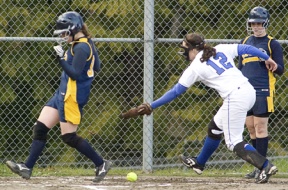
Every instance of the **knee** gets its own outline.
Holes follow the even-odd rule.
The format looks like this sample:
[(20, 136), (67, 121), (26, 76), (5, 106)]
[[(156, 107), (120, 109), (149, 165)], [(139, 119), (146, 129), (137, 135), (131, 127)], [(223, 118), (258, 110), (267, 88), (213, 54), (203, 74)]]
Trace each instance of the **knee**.
[(255, 133), (255, 127), (252, 123), (252, 125), (250, 124), (246, 124), (246, 127), (250, 133), (253, 132)]
[(265, 125), (260, 124), (256, 124), (255, 127), (257, 135), (258, 134), (264, 134), (268, 133), (268, 127)]
[(62, 135), (61, 136), (62, 139), (64, 143), (65, 143), (71, 147), (76, 148), (78, 144), (82, 139), (81, 137), (76, 134), (76, 132), (72, 133), (69, 133)]
[(39, 121), (37, 121), (34, 126), (33, 129), (33, 139), (36, 140), (46, 141), (47, 139), (47, 135), (50, 129), (43, 123)]
[(216, 140), (221, 140), (223, 132), (221, 129), (219, 129), (213, 119), (212, 119), (208, 125), (208, 136), (213, 139)]

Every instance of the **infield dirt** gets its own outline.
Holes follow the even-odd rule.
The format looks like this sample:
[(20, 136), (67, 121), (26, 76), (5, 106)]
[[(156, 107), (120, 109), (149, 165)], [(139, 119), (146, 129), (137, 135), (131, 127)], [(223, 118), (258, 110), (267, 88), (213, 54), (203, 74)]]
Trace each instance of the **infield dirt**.
[(155, 190), (201, 190), (221, 190), (225, 189), (234, 190), (253, 190), (257, 189), (266, 190), (288, 190), (288, 178), (271, 178), (268, 184), (255, 184), (253, 180), (243, 179), (244, 178), (224, 177), (172, 177), (138, 176), (138, 180), (135, 182), (130, 182), (126, 181), (126, 176), (107, 176), (105, 180), (99, 183), (92, 183), (93, 176), (82, 176), (78, 177), (32, 177), (29, 181), (18, 177), (0, 177), (0, 189), (3, 190), (87, 190), (119, 190), (140, 190), (144, 189)]

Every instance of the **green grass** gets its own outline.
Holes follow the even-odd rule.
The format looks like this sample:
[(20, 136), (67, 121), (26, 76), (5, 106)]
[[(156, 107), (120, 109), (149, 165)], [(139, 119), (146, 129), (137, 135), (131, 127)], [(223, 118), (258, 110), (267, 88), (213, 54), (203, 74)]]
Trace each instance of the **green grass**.
[[(115, 176), (124, 176), (131, 171), (135, 172), (138, 176), (178, 176), (187, 177), (200, 176), (195, 174), (193, 170), (187, 169), (186, 167), (180, 168), (158, 169), (153, 171), (152, 173), (146, 173), (140, 170), (136, 170), (116, 168), (112, 168), (108, 175)], [(39, 168), (35, 167), (33, 171), (33, 176), (41, 177), (48, 176), (93, 176), (94, 174), (93, 169), (80, 168), (70, 167), (53, 167)], [(234, 169), (223, 169), (207, 168), (201, 176), (206, 177), (243, 177), (247, 173), (254, 169), (252, 166), (246, 163), (241, 166), (235, 166)], [(281, 159), (273, 161), (273, 162), (277, 167), (279, 171), (275, 177), (280, 178), (288, 178), (288, 174), (287, 167), (288, 163), (287, 159)], [(0, 177), (6, 177), (17, 176), (11, 172), (4, 164), (0, 164)]]

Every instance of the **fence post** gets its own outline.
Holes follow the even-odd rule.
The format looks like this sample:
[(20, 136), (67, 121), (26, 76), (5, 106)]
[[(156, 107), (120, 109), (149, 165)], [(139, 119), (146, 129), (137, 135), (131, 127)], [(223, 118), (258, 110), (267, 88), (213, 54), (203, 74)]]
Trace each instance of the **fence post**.
[[(154, 48), (154, 0), (145, 0), (144, 21), (144, 102), (149, 102), (149, 103), (153, 101), (153, 70)], [(152, 172), (153, 162), (153, 114), (150, 116), (145, 116), (143, 120), (143, 171), (147, 173)]]

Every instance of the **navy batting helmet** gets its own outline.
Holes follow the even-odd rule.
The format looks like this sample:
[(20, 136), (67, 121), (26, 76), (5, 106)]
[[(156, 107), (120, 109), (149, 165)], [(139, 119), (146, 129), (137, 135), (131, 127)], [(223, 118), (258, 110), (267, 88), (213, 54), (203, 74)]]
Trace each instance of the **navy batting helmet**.
[(250, 11), (247, 23), (248, 23), (249, 26), (251, 26), (250, 22), (251, 23), (262, 23), (262, 26), (265, 28), (267, 28), (269, 24), (269, 20), (270, 16), (268, 10), (262, 7), (258, 6), (259, 7), (255, 7)]
[(59, 16), (56, 22), (56, 30), (54, 31), (54, 35), (58, 35), (63, 33), (65, 32), (69, 32), (69, 35), (73, 35), (72, 36), (79, 32), (82, 28), (84, 23), (82, 18), (80, 14), (74, 11), (68, 11), (70, 12), (66, 12)]

